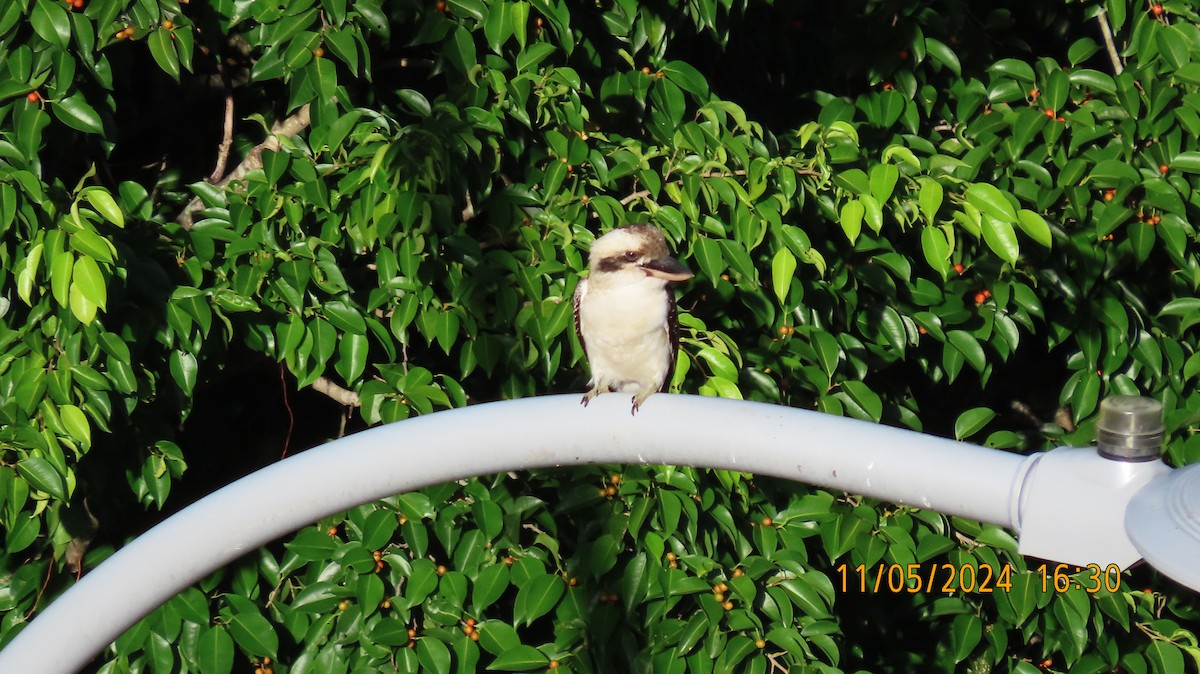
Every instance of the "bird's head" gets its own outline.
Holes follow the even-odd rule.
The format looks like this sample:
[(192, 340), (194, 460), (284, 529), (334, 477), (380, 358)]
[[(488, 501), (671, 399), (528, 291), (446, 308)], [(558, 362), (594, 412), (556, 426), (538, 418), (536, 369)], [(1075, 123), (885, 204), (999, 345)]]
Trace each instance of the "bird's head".
[(642, 274), (669, 282), (681, 282), (692, 278), (694, 274), (671, 256), (664, 236), (657, 227), (647, 224), (636, 224), (613, 230), (595, 240), (589, 254), (589, 268), (593, 277), (602, 274)]

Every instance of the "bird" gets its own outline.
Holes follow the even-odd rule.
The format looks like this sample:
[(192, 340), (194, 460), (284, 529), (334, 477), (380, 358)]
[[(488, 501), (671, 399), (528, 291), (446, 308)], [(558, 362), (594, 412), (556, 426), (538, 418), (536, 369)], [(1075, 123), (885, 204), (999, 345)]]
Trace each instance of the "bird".
[(612, 230), (596, 239), (589, 250), (589, 275), (578, 283), (574, 296), (574, 314), (576, 331), (590, 366), (591, 380), (581, 403), (585, 408), (593, 398), (604, 392), (633, 392), (631, 414), (635, 415), (649, 396), (664, 389), (671, 382), (678, 346), (678, 329), (675, 297), (669, 285), (693, 278), (695, 274), (671, 256), (664, 234), (651, 224), (634, 224)]

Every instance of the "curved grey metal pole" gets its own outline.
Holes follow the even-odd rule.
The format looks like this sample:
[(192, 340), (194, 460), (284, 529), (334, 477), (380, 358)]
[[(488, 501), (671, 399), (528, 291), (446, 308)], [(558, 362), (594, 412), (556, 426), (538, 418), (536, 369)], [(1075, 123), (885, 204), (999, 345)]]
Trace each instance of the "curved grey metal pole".
[(1012, 527), (1018, 525), (1018, 492), (1031, 463), (1025, 457), (894, 428), (777, 405), (710, 398), (659, 394), (651, 397), (633, 418), (626, 395), (603, 395), (581, 408), (578, 395), (547, 396), (486, 404), (428, 415), (368, 430), (294, 456), (241, 479), (204, 498), (130, 542), (48, 606), (0, 654), (0, 672), (70, 673), (79, 669), (132, 624), (196, 580), (257, 547), (328, 515), (394, 494), (462, 478), (512, 470), (603, 463), (683, 465), (730, 469), (801, 481)]

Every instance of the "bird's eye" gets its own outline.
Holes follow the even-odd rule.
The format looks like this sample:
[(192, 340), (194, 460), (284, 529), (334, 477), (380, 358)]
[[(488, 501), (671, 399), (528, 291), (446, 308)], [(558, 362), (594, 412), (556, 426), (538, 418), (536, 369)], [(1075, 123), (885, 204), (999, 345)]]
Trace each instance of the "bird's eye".
[(638, 259), (638, 254), (634, 251), (626, 251), (624, 254), (624, 258), (628, 261), (632, 262)]

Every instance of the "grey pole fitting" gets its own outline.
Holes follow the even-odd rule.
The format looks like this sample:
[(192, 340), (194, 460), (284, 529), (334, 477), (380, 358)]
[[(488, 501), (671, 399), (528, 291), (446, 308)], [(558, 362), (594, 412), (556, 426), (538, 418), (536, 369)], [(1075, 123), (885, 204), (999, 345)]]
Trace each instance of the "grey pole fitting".
[(1161, 458), (1164, 428), (1162, 403), (1154, 399), (1140, 396), (1125, 395), (1106, 398), (1100, 404), (1099, 418), (1097, 422), (1097, 448), (1102, 457), (1113, 460), (1131, 462), (1152, 461)]

